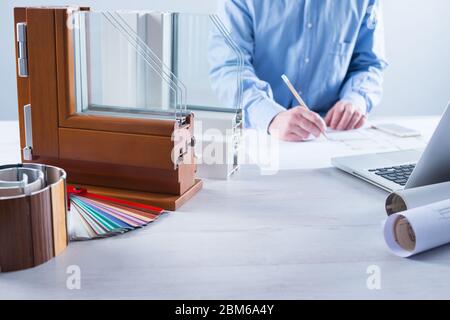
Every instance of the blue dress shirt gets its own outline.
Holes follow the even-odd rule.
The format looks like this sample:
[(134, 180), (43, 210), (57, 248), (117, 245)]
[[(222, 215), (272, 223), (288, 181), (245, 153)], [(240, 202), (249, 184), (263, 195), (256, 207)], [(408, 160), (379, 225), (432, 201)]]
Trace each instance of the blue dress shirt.
[[(243, 53), (244, 62), (243, 81), (243, 102), (245, 127), (266, 130), (276, 114), (299, 105), (281, 79), (281, 74), (286, 74), (312, 110), (324, 116), (338, 100), (348, 100), (368, 113), (379, 103), (382, 95), (383, 70), (387, 67), (384, 49), (384, 30), (380, 0), (220, 0), (218, 15)], [(232, 75), (236, 63), (229, 53), (229, 47), (224, 37), (218, 32), (213, 34), (209, 46), (211, 67), (210, 72), (213, 88), (222, 99), (234, 96), (230, 88), (235, 88), (230, 81), (235, 81), (236, 77)]]

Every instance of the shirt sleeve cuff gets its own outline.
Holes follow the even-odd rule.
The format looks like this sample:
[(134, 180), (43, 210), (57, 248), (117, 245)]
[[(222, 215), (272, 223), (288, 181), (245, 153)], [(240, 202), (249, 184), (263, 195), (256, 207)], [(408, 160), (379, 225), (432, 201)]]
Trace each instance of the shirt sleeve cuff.
[(263, 99), (262, 101), (256, 102), (250, 107), (247, 110), (247, 127), (253, 129), (257, 129), (268, 133), (270, 124), (275, 117), (280, 113), (286, 111), (286, 109), (274, 101), (270, 99)]
[(350, 101), (353, 105), (361, 110), (366, 116), (369, 112), (366, 100), (363, 96), (355, 92), (349, 92), (342, 96), (341, 99), (342, 100), (346, 101)]

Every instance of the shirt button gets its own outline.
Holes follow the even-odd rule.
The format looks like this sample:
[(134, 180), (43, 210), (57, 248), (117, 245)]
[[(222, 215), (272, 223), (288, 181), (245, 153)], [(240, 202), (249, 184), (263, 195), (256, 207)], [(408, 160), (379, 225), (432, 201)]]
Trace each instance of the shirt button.
[(308, 58), (307, 59), (306, 57), (305, 62), (307, 65), (310, 61), (310, 59)]
[(307, 27), (310, 29), (313, 27), (312, 23), (308, 23)]

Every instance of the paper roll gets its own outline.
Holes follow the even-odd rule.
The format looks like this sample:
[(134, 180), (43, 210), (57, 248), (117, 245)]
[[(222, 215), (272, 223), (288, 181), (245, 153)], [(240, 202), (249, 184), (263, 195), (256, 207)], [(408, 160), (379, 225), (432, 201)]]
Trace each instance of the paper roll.
[(430, 204), (450, 199), (450, 182), (442, 183), (428, 186), (404, 190), (393, 193), (387, 198), (386, 205), (386, 210), (389, 215), (416, 208)]
[(0, 166), (0, 272), (10, 272), (34, 267), (46, 262), (62, 252), (67, 246), (68, 242), (66, 216), (67, 212), (66, 185), (66, 173), (61, 169), (49, 166), (34, 164)]
[(399, 213), (395, 213), (389, 216), (384, 227), (384, 234), (385, 240), (388, 246), (393, 253), (401, 257), (409, 257), (446, 244), (450, 243), (450, 200), (446, 200)]

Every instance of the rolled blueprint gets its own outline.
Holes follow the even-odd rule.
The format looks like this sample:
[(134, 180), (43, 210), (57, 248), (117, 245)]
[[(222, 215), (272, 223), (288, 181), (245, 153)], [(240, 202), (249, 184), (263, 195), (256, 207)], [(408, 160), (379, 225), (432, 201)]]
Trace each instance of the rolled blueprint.
[(450, 199), (450, 182), (442, 183), (428, 186), (404, 190), (393, 193), (389, 196), (386, 202), (386, 210), (389, 215), (416, 208), (428, 205), (434, 203)]
[(397, 255), (403, 257), (410, 257), (416, 254), (450, 243), (450, 182), (447, 182), (438, 184), (395, 192), (389, 196), (386, 202), (386, 210), (389, 216), (385, 224), (384, 231), (385, 241), (392, 252)]
[(450, 200), (445, 200), (399, 213), (395, 213), (389, 216), (385, 224), (384, 231), (385, 240), (388, 246), (393, 253), (401, 257), (410, 257), (419, 253), (450, 243)]

